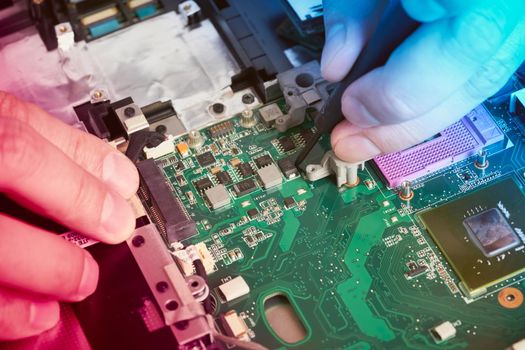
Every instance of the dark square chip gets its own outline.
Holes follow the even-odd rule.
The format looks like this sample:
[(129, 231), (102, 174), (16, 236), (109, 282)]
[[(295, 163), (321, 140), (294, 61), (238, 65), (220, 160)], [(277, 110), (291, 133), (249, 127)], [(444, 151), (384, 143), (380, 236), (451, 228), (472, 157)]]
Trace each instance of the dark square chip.
[(237, 168), (239, 172), (242, 177), (247, 177), (253, 174), (253, 170), (249, 164), (247, 163), (242, 163), (238, 165)]
[(282, 173), (288, 178), (294, 177), (298, 175), (298, 170), (295, 165), (295, 161), (292, 157), (288, 157), (282, 159), (278, 161), (278, 165)]
[(215, 158), (211, 152), (209, 151), (206, 152), (196, 156), (196, 158), (198, 162), (201, 167), (206, 167), (215, 163)]
[(257, 188), (255, 183), (253, 179), (247, 179), (234, 184), (233, 188), (237, 196), (238, 197), (243, 196), (252, 192)]
[(302, 129), (299, 133), (301, 137), (304, 141), (305, 143), (308, 142), (313, 135), (313, 133), (311, 129)]
[(232, 178), (231, 177), (227, 171), (221, 171), (215, 174), (215, 175), (219, 183), (226, 185), (230, 184), (232, 182)]
[(258, 168), (261, 168), (269, 165), (273, 163), (272, 158), (268, 155), (267, 154), (257, 158), (254, 160)]
[(204, 192), (207, 189), (213, 187), (213, 184), (209, 178), (204, 178), (194, 182), (194, 185), (196, 189), (200, 192)]
[(251, 208), (253, 209), (249, 209), (247, 212), (248, 217), (253, 220), (254, 219), (256, 218), (259, 212), (258, 211), (256, 208)]
[(293, 197), (286, 197), (288, 198), (284, 198), (284, 204), (285, 208), (289, 209), (295, 206), (296, 204), (296, 203)]
[(295, 145), (293, 141), (290, 137), (285, 136), (278, 140), (278, 141), (280, 148), (283, 152), (287, 152), (291, 151), (295, 149)]

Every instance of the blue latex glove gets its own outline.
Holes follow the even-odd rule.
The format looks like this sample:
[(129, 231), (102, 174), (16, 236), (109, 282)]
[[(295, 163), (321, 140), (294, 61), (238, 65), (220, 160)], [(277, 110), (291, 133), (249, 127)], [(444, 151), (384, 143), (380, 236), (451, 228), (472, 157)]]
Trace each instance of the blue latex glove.
[[(383, 153), (398, 151), (418, 143), (432, 136), (458, 120), (485, 99), (498, 91), (525, 59), (525, 0), (402, 0), (403, 6), (412, 17), (424, 23), (416, 32), (394, 51), (385, 66), (378, 68), (364, 76), (349, 87), (343, 96), (342, 109), (346, 119), (335, 128), (332, 134), (332, 147), (338, 156), (347, 161), (354, 162), (369, 159)], [(324, 0), (326, 42), (321, 62), (323, 76), (329, 81), (338, 81), (347, 74), (366, 41), (372, 33), (388, 0)]]

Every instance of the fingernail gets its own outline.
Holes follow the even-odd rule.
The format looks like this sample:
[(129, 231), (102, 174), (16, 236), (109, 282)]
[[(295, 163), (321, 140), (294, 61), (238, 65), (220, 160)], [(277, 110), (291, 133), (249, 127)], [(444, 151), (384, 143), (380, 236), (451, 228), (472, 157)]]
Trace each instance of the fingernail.
[(103, 204), (101, 218), (101, 237), (98, 237), (104, 242), (113, 244), (122, 242), (130, 236), (135, 226), (135, 217), (131, 208), (127, 201), (115, 192), (109, 191), (106, 195)]
[(93, 293), (97, 287), (99, 272), (98, 265), (88, 252), (84, 252), (84, 262), (82, 275), (80, 283), (78, 288), (77, 293), (73, 298), (73, 300), (78, 301), (82, 300)]
[(30, 306), (30, 324), (33, 329), (41, 331), (48, 330), (56, 325), (60, 317), (59, 308), (57, 302), (47, 301), (49, 302), (32, 302)]
[(102, 169), (102, 180), (119, 193), (125, 198), (129, 198), (132, 194), (136, 192), (138, 185), (138, 174), (136, 168), (126, 156), (119, 152), (111, 152), (104, 158)]

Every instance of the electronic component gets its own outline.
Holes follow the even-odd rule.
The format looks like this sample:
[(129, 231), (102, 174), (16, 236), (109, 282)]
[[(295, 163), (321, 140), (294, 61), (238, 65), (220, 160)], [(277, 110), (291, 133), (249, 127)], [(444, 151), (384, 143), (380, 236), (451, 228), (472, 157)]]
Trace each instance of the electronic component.
[(488, 257), (495, 256), (512, 248), (518, 245), (520, 241), (516, 233), (498, 208), (492, 208), (478, 214), (466, 218), (463, 222), (473, 242), (475, 242), (484, 254)]
[(231, 177), (227, 171), (221, 171), (215, 174), (215, 175), (219, 183), (223, 184), (224, 185), (230, 184), (232, 181)]
[(257, 209), (256, 208), (252, 208), (247, 211), (247, 213), (248, 217), (252, 220), (256, 218), (259, 213)]
[(189, 149), (188, 144), (184, 142), (179, 142), (176, 147), (180, 155), (184, 158), (186, 158), (189, 154)]
[(441, 343), (450, 339), (454, 338), (456, 335), (456, 329), (452, 323), (448, 321), (446, 321), (437, 326), (430, 329), (429, 331), (436, 343)]
[(218, 166), (211, 168), (210, 171), (212, 175), (215, 175), (221, 172), (222, 170), (222, 168)]
[(246, 341), (249, 341), (250, 339), (247, 333), (248, 328), (245, 323), (243, 319), (239, 317), (239, 316), (235, 310), (231, 310), (220, 316), (223, 327), (227, 335)]
[(265, 155), (259, 157), (254, 160), (257, 167), (260, 168), (264, 167), (273, 163), (273, 161), (271, 157), (269, 155), (265, 154)]
[(412, 261), (407, 264), (409, 271), (405, 273), (405, 277), (409, 280), (420, 276), (428, 271), (428, 267), (424, 265), (420, 265)]
[(245, 295), (249, 293), (250, 289), (248, 285), (242, 276), (238, 276), (234, 278), (219, 286), (218, 289), (219, 295), (224, 302), (229, 302)]
[(515, 92), (511, 94), (510, 101), (510, 109), (509, 107), (510, 112), (521, 117), (525, 120), (525, 89), (521, 89), (521, 90)]
[(423, 176), (458, 162), (476, 154), (482, 148), (499, 142), (504, 139), (504, 135), (483, 106), (479, 106), (459, 121), (452, 125), (430, 140), (403, 151), (384, 155), (374, 158), (374, 162), (385, 179), (389, 187), (393, 188), (399, 186), (404, 180), (413, 181)]
[(264, 188), (268, 189), (282, 184), (282, 178), (281, 174), (279, 170), (275, 164), (271, 164), (267, 166), (257, 170), (257, 174)]
[(209, 274), (215, 271), (215, 261), (213, 257), (207, 247), (205, 243), (201, 242), (196, 244), (187, 246), (185, 249), (176, 250), (173, 254), (178, 265), (185, 276), (190, 276), (195, 273), (193, 261), (197, 259), (200, 259), (204, 267), (207, 274)]
[(411, 184), (409, 181), (403, 181), (400, 186), (399, 193), (399, 197), (401, 200), (408, 201), (412, 199), (414, 195)]
[(203, 136), (201, 132), (197, 130), (190, 130), (188, 134), (188, 137), (187, 142), (190, 148), (194, 149), (198, 149), (199, 148), (203, 145), (205, 141)]
[(212, 255), (204, 242), (200, 242), (192, 246), (188, 246), (187, 248), (190, 252), (190, 254), (194, 253), (194, 251), (197, 253), (198, 257), (201, 261), (205, 269), (207, 274), (209, 274), (215, 271), (215, 261)]
[[(435, 208), (424, 211), (418, 214), (421, 220), (446, 257), (461, 280), (460, 286), (467, 295), (473, 298), (485, 293), (488, 287), (505, 280), (525, 270), (525, 255), (513, 252), (512, 248), (524, 244), (520, 241), (516, 242), (515, 231), (525, 232), (525, 197), (522, 191), (511, 177), (501, 181)], [(505, 253), (505, 259), (499, 259), (500, 253)], [(512, 229), (507, 222), (513, 222)]]
[(207, 151), (207, 152), (200, 154), (196, 156), (197, 161), (201, 167), (206, 167), (216, 163), (216, 161), (214, 156), (213, 155), (210, 151)]
[(187, 183), (183, 175), (177, 175), (176, 178), (177, 182), (179, 185), (180, 186), (185, 186)]
[(293, 197), (287, 197), (283, 200), (285, 208), (289, 209), (295, 206), (296, 204), (296, 203)]
[(143, 149), (147, 159), (153, 158), (154, 159), (159, 158), (172, 153), (175, 151), (175, 146), (173, 142), (173, 136), (169, 136), (167, 139), (155, 147), (147, 147), (147, 146)]
[(213, 209), (218, 209), (227, 205), (230, 203), (230, 197), (224, 185), (220, 184), (210, 188), (206, 189), (204, 192), (206, 198), (210, 204)]
[(511, 346), (506, 349), (507, 350), (525, 350), (525, 339), (523, 339), (515, 343)]
[(280, 138), (278, 141), (279, 149), (283, 152), (285, 153), (291, 151), (295, 149), (295, 145), (293, 141), (290, 137), (285, 136), (285, 137)]
[(212, 181), (208, 178), (206, 177), (207, 178), (203, 178), (196, 181), (194, 181), (194, 185), (198, 192), (201, 193), (210, 188), (214, 186), (213, 185)]
[(301, 130), (299, 133), (299, 134), (301, 138), (304, 143), (307, 143), (314, 134), (312, 130), (313, 129), (301, 129)]
[(358, 170), (364, 168), (364, 163), (348, 163), (341, 160), (335, 155), (333, 151), (327, 151), (319, 164), (309, 164), (306, 168), (306, 177), (311, 181), (316, 181), (326, 177), (332, 174), (336, 175), (336, 182), (338, 187), (345, 185), (348, 187), (355, 187), (359, 184)]
[(274, 124), (276, 119), (281, 117), (284, 115), (280, 108), (277, 104), (273, 103), (265, 106), (259, 109), (259, 113), (265, 125), (269, 127), (273, 125)]
[(298, 176), (298, 170), (295, 165), (295, 160), (291, 157), (287, 157), (278, 161), (278, 165), (283, 174), (289, 179)]
[(253, 170), (250, 165), (251, 164), (245, 163), (239, 163), (236, 168), (241, 176), (242, 177), (247, 177), (253, 175)]
[(240, 163), (241, 165), (241, 160), (237, 158), (233, 158), (230, 160), (230, 164), (235, 167), (239, 165)]
[(250, 178), (239, 182), (235, 184), (234, 185), (233, 187), (237, 197), (240, 197), (250, 193), (254, 191), (257, 187), (253, 179)]
[(158, 226), (160, 231), (167, 236), (168, 241), (172, 242), (177, 241), (181, 241), (197, 234), (196, 224), (190, 217), (178, 197), (175, 196), (167, 184), (162, 172), (157, 166), (153, 160), (149, 159), (138, 163), (137, 166), (140, 176), (141, 183), (139, 193), (144, 201), (148, 204), (152, 218)]
[(234, 125), (232, 121), (226, 121), (221, 123), (214, 125), (209, 129), (210, 135), (213, 138), (220, 138), (228, 135), (234, 132)]
[(256, 125), (257, 124), (257, 120), (252, 110), (250, 109), (246, 109), (241, 113), (240, 120), (240, 125), (245, 128), (250, 128)]

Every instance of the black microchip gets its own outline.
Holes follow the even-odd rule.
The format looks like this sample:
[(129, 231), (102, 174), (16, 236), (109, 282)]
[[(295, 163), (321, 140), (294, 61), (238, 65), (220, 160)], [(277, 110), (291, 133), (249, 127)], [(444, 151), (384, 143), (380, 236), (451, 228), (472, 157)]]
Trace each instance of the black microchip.
[(293, 197), (286, 197), (288, 198), (284, 198), (284, 204), (287, 209), (294, 207), (296, 203)]
[(246, 179), (235, 184), (234, 187), (235, 192), (238, 197), (248, 194), (252, 192), (256, 189), (256, 185), (253, 179)]
[(253, 170), (249, 164), (247, 163), (240, 163), (237, 167), (237, 168), (239, 172), (242, 177), (247, 177), (253, 174)]
[(295, 149), (295, 145), (292, 139), (286, 136), (278, 140), (278, 141), (280, 148), (283, 152), (288, 152)]
[(247, 212), (248, 217), (253, 220), (254, 219), (256, 218), (258, 214), (258, 210), (255, 208), (251, 208), (253, 209), (249, 209)]
[(311, 129), (303, 129), (300, 131), (300, 135), (304, 142), (308, 142), (313, 135), (313, 133)]
[(282, 159), (278, 161), (278, 165), (284, 175), (288, 178), (295, 176), (298, 174), (298, 169), (296, 168), (294, 159), (292, 157), (288, 157)]
[(195, 187), (199, 192), (203, 192), (207, 189), (213, 187), (213, 184), (209, 178), (204, 178), (194, 182)]
[(220, 183), (224, 185), (230, 184), (232, 181), (231, 177), (228, 172), (225, 171), (221, 171), (215, 174), (219, 183)]
[(215, 158), (211, 152), (209, 151), (207, 152), (206, 152), (196, 156), (196, 158), (201, 167), (206, 167), (215, 163)]
[(268, 155), (264, 155), (260, 157), (259, 157), (254, 160), (258, 168), (261, 168), (269, 165), (273, 162), (271, 157)]
[(186, 181), (185, 178), (181, 175), (177, 175), (179, 176), (176, 176), (177, 181), (180, 186), (182, 186), (186, 185)]
[(185, 166), (183, 162), (181, 161), (179, 161), (175, 166), (176, 170), (181, 171), (185, 169)]

